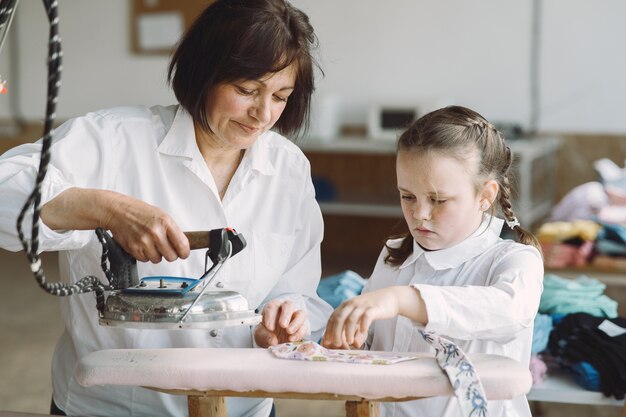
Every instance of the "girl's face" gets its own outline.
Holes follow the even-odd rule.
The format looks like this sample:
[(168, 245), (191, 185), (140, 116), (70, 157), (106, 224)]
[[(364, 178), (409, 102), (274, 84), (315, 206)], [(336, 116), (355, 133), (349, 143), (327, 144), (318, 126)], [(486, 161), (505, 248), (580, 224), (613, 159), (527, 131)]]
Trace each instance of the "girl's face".
[(260, 135), (273, 127), (286, 107), (287, 101), (295, 86), (296, 74), (296, 68), (294, 64), (284, 69), (257, 80), (244, 80), (217, 85), (209, 96), (209, 100), (207, 104), (207, 120), (212, 133), (207, 135), (207, 141), (216, 146), (237, 149), (246, 149), (252, 145)]
[(478, 160), (471, 158), (464, 163), (435, 151), (425, 155), (410, 150), (399, 152), (397, 158), (397, 180), (403, 213), (411, 234), (417, 243), (422, 247), (429, 250), (437, 250), (451, 247), (465, 239), (478, 228), (482, 220), (481, 204), (490, 203), (495, 197), (494, 190), (497, 195), (497, 186), (494, 181), (488, 181), (483, 192), (477, 194), (474, 186)]

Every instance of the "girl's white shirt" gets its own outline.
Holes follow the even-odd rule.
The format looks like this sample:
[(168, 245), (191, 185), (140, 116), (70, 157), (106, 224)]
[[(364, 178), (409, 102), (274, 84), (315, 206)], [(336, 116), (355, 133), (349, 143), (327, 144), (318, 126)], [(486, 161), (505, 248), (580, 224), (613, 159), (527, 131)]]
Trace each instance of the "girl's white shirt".
[[(543, 287), (543, 262), (537, 248), (499, 238), (504, 220), (485, 215), (479, 228), (468, 238), (452, 247), (436, 251), (425, 251), (414, 241), (413, 252), (400, 267), (391, 267), (383, 262), (388, 253), (386, 248), (381, 252), (371, 277), (365, 287), (364, 292), (391, 286), (409, 285), (418, 289), (425, 302), (429, 323), (424, 327), (404, 317), (375, 321), (370, 330), (368, 344), (369, 350), (403, 352), (434, 352), (418, 333), (420, 327), (448, 338), (459, 345), (471, 357), (471, 353), (487, 353), (508, 356), (528, 366), (531, 352), (533, 325)], [(455, 397), (438, 397), (410, 402), (383, 403), (383, 414), (388, 417), (431, 415), (455, 417), (462, 414)], [(493, 401), (489, 404), (490, 416), (531, 416), (527, 400), (523, 395), (510, 401)], [(386, 242), (390, 247), (398, 247), (401, 239)]]
[[(42, 205), (70, 187), (80, 187), (115, 190), (159, 207), (171, 215), (183, 231), (233, 227), (246, 238), (247, 247), (224, 264), (215, 280), (245, 296), (252, 310), (272, 299), (288, 299), (307, 311), (313, 341), (319, 339), (332, 308), (315, 294), (321, 274), (320, 245), (323, 234), (322, 216), (314, 195), (309, 163), (299, 148), (276, 132), (265, 132), (247, 151), (232, 179), (224, 198), (220, 200), (214, 180), (197, 147), (192, 120), (189, 114), (178, 106), (156, 107), (123, 107), (95, 112), (67, 122), (56, 130), (50, 166), (42, 188)], [(219, 330), (215, 337), (203, 330), (132, 330), (99, 326), (94, 294), (60, 297), (62, 315), (67, 329), (57, 345), (53, 360), (53, 387), (55, 403), (69, 415), (164, 416), (187, 416), (187, 405), (185, 396), (170, 396), (138, 387), (80, 387), (72, 376), (78, 359), (95, 350), (119, 348), (253, 347), (253, 328), (245, 326)], [(16, 216), (33, 187), (42, 143), (14, 147), (0, 158), (0, 247), (12, 250), (22, 250), (15, 228)], [(41, 224), (40, 249), (59, 251), (61, 277), (72, 283), (85, 276), (94, 275), (106, 282), (100, 267), (101, 247), (93, 231), (67, 231), (58, 233)], [(199, 278), (204, 271), (205, 250), (196, 250), (184, 261), (138, 264), (138, 276), (166, 275)], [(229, 416), (267, 416), (271, 406), (270, 400), (242, 398), (228, 401)], [(30, 214), (25, 221), (26, 234), (30, 236)]]

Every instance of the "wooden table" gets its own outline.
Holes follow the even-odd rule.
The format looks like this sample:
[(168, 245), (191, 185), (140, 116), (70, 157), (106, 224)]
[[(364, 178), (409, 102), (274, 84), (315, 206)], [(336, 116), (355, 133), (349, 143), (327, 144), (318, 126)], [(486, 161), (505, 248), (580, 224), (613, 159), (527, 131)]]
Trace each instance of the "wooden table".
[[(166, 393), (187, 396), (190, 417), (227, 417), (224, 397), (292, 398), (296, 399), (345, 401), (347, 417), (378, 416), (380, 401), (404, 401), (436, 396), (450, 396), (454, 394), (447, 377), (431, 354), (417, 354), (417, 359), (390, 365), (374, 365), (286, 360), (276, 358), (265, 349), (122, 349), (97, 351), (81, 358), (75, 373), (77, 381), (84, 386), (108, 385), (140, 386)], [(529, 370), (513, 359), (496, 355), (476, 354), (471, 357), (489, 400), (510, 399), (529, 392), (532, 382)]]

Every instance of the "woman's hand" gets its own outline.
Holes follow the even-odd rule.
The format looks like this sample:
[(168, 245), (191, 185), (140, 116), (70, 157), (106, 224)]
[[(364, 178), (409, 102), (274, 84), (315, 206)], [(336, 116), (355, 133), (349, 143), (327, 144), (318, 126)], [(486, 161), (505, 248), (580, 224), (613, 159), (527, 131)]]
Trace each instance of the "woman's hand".
[(133, 198), (120, 194), (111, 207), (107, 216), (102, 220), (103, 228), (111, 231), (116, 241), (132, 256), (139, 261), (157, 263), (164, 258), (170, 262), (180, 258), (188, 258), (190, 250), (188, 240), (173, 219), (165, 212), (159, 208)]
[(389, 287), (366, 293), (343, 302), (333, 313), (328, 322), (322, 341), (322, 345), (329, 348), (353, 349), (361, 347), (366, 340), (369, 328), (374, 320), (389, 319), (398, 315), (402, 315), (424, 324), (428, 322), (423, 299), (415, 288), (407, 286)]
[(75, 188), (70, 188), (43, 206), (41, 212), (41, 220), (53, 230), (88, 230), (100, 227), (111, 231), (116, 241), (132, 256), (139, 261), (158, 263), (164, 258), (169, 261), (188, 257), (190, 251), (188, 239), (169, 215), (161, 209), (134, 198), (113, 191)]
[(257, 345), (264, 348), (282, 343), (298, 341), (303, 339), (309, 332), (306, 312), (303, 310), (296, 310), (292, 302), (288, 300), (272, 300), (265, 305), (262, 314), (263, 317), (261, 322), (256, 328), (254, 334), (255, 341)]

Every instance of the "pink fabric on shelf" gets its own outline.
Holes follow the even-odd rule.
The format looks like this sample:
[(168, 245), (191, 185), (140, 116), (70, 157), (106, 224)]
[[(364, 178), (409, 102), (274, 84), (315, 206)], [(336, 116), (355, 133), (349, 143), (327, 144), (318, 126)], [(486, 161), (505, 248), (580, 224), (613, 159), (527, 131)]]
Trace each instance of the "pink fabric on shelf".
[(580, 246), (576, 246), (563, 243), (541, 243), (541, 245), (544, 257), (544, 263), (546, 267), (551, 268), (581, 267), (587, 264), (593, 250), (593, 241), (585, 241)]
[(547, 372), (547, 366), (545, 362), (536, 355), (531, 355), (529, 367), (531, 372), (533, 385), (537, 385), (543, 382), (545, 376)]
[[(266, 349), (209, 349), (134, 349), (106, 350), (91, 353), (80, 360), (75, 372), (76, 380), (83, 386), (104, 385), (122, 385), (198, 391), (225, 390), (238, 392), (261, 391), (272, 393), (328, 393), (374, 399), (389, 397), (397, 399), (436, 396), (453, 396), (453, 390), (446, 375), (440, 368), (432, 354), (410, 353), (418, 359), (387, 366), (374, 366), (349, 363), (278, 360)], [(529, 370), (513, 359), (497, 355), (475, 354), (471, 357), (489, 399), (509, 399), (529, 392), (532, 382)]]

